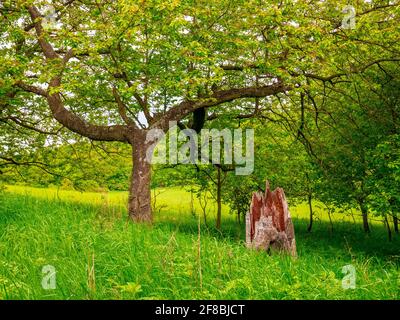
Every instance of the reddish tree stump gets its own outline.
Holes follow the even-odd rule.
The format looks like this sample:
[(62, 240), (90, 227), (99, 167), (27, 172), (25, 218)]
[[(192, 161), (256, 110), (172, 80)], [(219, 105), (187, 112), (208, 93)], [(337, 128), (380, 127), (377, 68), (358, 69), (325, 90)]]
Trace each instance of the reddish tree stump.
[(246, 241), (247, 247), (262, 250), (269, 251), (270, 249), (287, 252), (293, 256), (297, 256), (294, 228), (283, 189), (278, 187), (275, 191), (271, 191), (267, 180), (265, 196), (261, 191), (253, 193), (250, 209), (246, 216)]

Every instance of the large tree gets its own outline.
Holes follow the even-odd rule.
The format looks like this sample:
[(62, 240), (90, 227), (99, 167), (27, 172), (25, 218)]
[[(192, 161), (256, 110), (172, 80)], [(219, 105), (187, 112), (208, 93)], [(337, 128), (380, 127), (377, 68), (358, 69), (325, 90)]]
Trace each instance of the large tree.
[(345, 1), (265, 1), (241, 0), (195, 1), (163, 0), (139, 1), (45, 0), (1, 1), (0, 48), (0, 65), (2, 104), (1, 117), (7, 121), (13, 118), (24, 124), (29, 120), (37, 120), (35, 129), (42, 130), (39, 120), (50, 115), (63, 126), (77, 134), (98, 141), (118, 141), (132, 145), (133, 170), (129, 190), (129, 216), (136, 221), (151, 221), (150, 182), (151, 165), (146, 158), (147, 149), (154, 143), (146, 138), (150, 129), (159, 129), (166, 132), (171, 121), (179, 122), (194, 114), (196, 129), (209, 116), (208, 109), (213, 108), (213, 117), (231, 110), (248, 110), (248, 99), (257, 99), (245, 116), (259, 114), (260, 98), (270, 97), (261, 104), (266, 105), (276, 95), (287, 95), (301, 87), (338, 81), (352, 73), (362, 72), (373, 65), (398, 59), (396, 32), (398, 16), (398, 5), (387, 1), (380, 3), (358, 2), (356, 29), (346, 29), (348, 22), (342, 24)]

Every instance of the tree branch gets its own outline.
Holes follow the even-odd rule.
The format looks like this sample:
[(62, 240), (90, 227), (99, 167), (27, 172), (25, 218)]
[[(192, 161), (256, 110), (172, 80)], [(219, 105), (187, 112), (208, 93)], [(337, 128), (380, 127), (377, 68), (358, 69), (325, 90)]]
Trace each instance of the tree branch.
[(10, 120), (17, 124), (18, 125), (27, 129), (35, 131), (42, 134), (51, 135), (58, 135), (61, 130), (64, 127), (61, 127), (54, 132), (52, 131), (46, 131), (29, 124), (26, 123), (16, 117), (11, 116), (2, 119), (1, 117), (0, 120), (0, 121), (4, 122), (8, 120)]
[(47, 173), (52, 175), (62, 177), (62, 176), (56, 173), (52, 172), (46, 168), (47, 166), (46, 164), (41, 162), (35, 161), (27, 161), (21, 162), (17, 161), (12, 158), (3, 156), (0, 156), (0, 159), (4, 160), (5, 162), (0, 163), (0, 167), (9, 166), (9, 165), (20, 166), (35, 166)]
[(197, 109), (205, 107), (211, 107), (219, 105), (223, 103), (239, 99), (246, 98), (264, 97), (291, 90), (291, 88), (279, 82), (271, 85), (256, 87), (239, 88), (216, 91), (210, 97), (195, 101), (184, 101), (168, 110), (164, 116), (153, 124), (152, 127), (158, 127), (166, 130), (168, 129), (169, 121), (178, 121), (182, 119), (187, 115)]
[(118, 106), (118, 111), (121, 117), (128, 126), (136, 127), (136, 124), (128, 117), (126, 112), (127, 108), (126, 106), (121, 99), (116, 88), (117, 87), (113, 87), (113, 94), (116, 102)]
[(16, 82), (15, 85), (24, 91), (36, 94), (41, 96), (46, 97), (48, 96), (48, 93), (44, 90), (38, 87), (31, 85), (29, 85), (20, 80)]
[[(46, 93), (46, 97), (48, 104), (55, 119), (60, 123), (72, 131), (93, 140), (108, 141), (114, 141), (129, 142), (129, 131), (127, 126), (119, 125), (103, 126), (105, 125), (96, 125), (88, 123), (72, 112), (65, 108), (58, 90), (61, 84), (61, 73), (52, 79), (49, 83), (49, 92), (54, 91), (52, 94)], [(46, 41), (41, 23), (41, 15), (35, 6), (28, 6), (27, 9), (35, 26), (36, 33), (39, 44), (47, 60), (52, 60), (61, 58), (55, 51), (52, 45)], [(64, 56), (61, 61), (64, 67), (70, 58), (73, 57), (73, 52), (71, 48)], [(33, 89), (28, 87), (27, 89)]]

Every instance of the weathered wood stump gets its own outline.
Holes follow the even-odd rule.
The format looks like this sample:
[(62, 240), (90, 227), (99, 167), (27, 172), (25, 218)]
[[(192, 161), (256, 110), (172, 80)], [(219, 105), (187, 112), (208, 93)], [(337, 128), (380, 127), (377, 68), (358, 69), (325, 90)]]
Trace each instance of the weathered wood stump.
[(297, 256), (296, 244), (295, 240), (294, 229), (284, 192), (282, 188), (278, 188), (274, 191), (271, 191), (267, 180), (265, 196), (261, 191), (253, 193), (250, 209), (246, 216), (246, 241), (247, 247), (265, 251), (274, 250), (287, 252), (293, 256)]

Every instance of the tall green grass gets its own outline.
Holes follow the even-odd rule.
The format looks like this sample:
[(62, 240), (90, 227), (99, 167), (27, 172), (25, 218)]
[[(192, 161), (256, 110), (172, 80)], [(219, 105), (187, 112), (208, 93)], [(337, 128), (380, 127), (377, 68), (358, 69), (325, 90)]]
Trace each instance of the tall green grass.
[[(339, 214), (334, 217), (334, 229), (332, 233), (324, 211), (320, 210), (312, 233), (306, 233), (307, 213), (304, 206), (292, 208), (299, 256), (295, 259), (275, 253), (271, 255), (246, 249), (244, 245), (244, 224), (239, 226), (225, 206), (222, 232), (217, 232), (212, 225), (215, 208), (210, 208), (208, 227), (201, 222), (199, 236), (198, 227), (200, 208), (197, 202), (193, 205), (197, 214), (190, 214), (190, 194), (178, 189), (165, 189), (157, 198), (158, 209), (153, 226), (127, 223), (125, 206), (126, 194), (115, 192), (105, 194), (85, 193), (47, 189), (10, 187), (0, 198), (0, 299), (400, 299), (400, 236), (389, 243), (382, 223), (374, 222), (371, 236), (363, 234), (359, 220), (355, 223)], [(53, 265), (57, 272), (57, 285), (55, 290), (44, 290), (41, 285), (44, 265)], [(342, 289), (342, 267), (349, 264), (356, 268), (356, 289)]]

